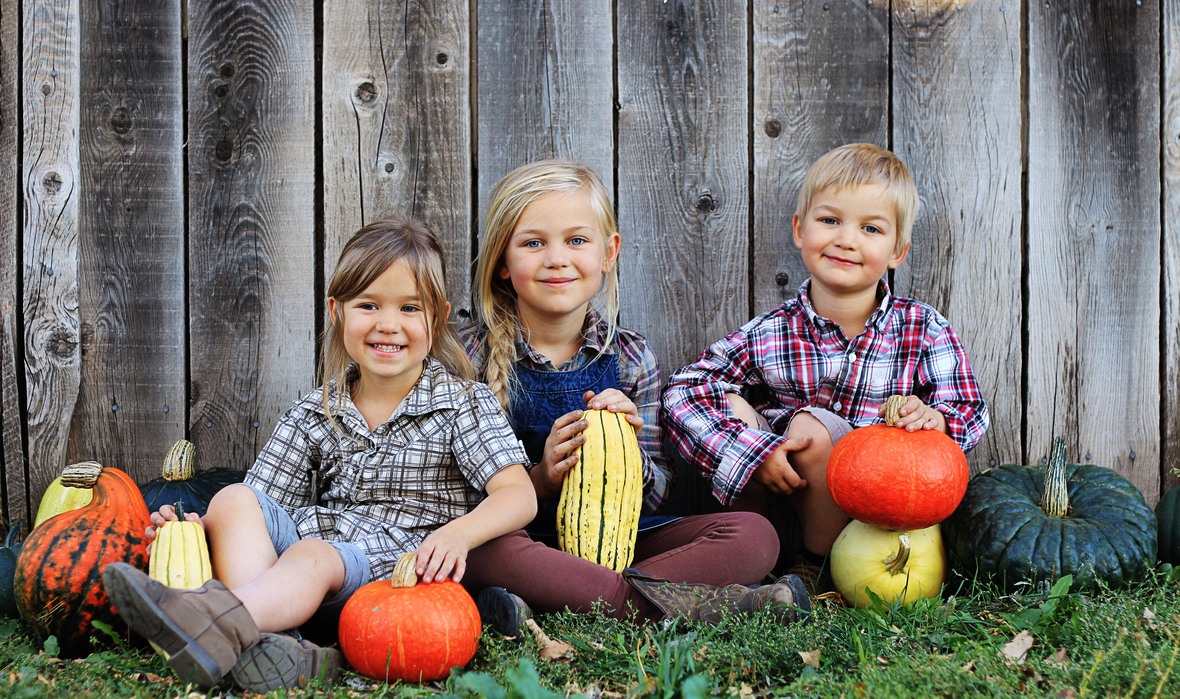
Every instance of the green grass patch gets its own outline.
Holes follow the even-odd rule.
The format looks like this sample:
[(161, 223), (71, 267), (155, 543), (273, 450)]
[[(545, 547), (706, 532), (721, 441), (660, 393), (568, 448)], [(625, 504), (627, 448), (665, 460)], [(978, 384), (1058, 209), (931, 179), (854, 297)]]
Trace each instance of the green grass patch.
[[(485, 634), (477, 655), (466, 669), (441, 682), (422, 685), (377, 683), (350, 672), (333, 687), (314, 686), (274, 696), (371, 697), (458, 697), (464, 699), (551, 699), (579, 695), (614, 699), (724, 697), (751, 699), (758, 697), (1055, 697), (1180, 697), (1180, 593), (1180, 574), (1164, 565), (1144, 582), (1128, 589), (1082, 594), (1071, 591), (1068, 577), (1051, 586), (1011, 596), (963, 583), (942, 598), (899, 608), (877, 600), (867, 609), (851, 609), (819, 601), (810, 621), (781, 628), (767, 616), (731, 617), (715, 625), (666, 622), (638, 626), (593, 614), (552, 614), (537, 619), (547, 635), (573, 646), (572, 658), (547, 662), (532, 639), (509, 640)], [(128, 646), (99, 651), (81, 660), (61, 660), (52, 641), (36, 645), (18, 619), (0, 619), (0, 697), (190, 697), (193, 689), (176, 681), (162, 659), (149, 649)], [(239, 696), (228, 689), (212, 691), (208, 696)]]

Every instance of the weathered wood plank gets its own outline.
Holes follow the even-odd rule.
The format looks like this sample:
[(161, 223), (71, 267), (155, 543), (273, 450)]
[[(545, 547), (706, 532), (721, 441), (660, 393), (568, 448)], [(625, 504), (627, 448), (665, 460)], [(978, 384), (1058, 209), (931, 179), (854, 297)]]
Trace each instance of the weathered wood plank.
[(22, 118), (24, 215), (23, 226), (23, 304), (28, 444), (28, 497), (41, 493), (65, 464), (70, 423), (79, 390), (81, 355), (79, 304), (78, 215), (79, 152), (78, 138), (80, 85), (78, 0), (28, 0), (23, 3)]
[(390, 212), (414, 215), (431, 226), (441, 238), (447, 251), (448, 292), (456, 309), (468, 298), (471, 251), (471, 209), (470, 10), (467, 0), (401, 2), (351, 0), (324, 5), (324, 68), (323, 72), (325, 277), (330, 277), (342, 245), (361, 225)]
[(1020, 14), (989, 3), (912, 2), (894, 10), (893, 148), (912, 170), (924, 205), (914, 229), (911, 253), (894, 275), (896, 292), (930, 303), (952, 322), (966, 349), (988, 405), (992, 424), (982, 443), (968, 457), (974, 471), (1022, 460), (1022, 337), (1021, 278), (1022, 272), (1021, 65)]
[(887, 3), (757, 3), (753, 3), (753, 57), (754, 79), (752, 132), (754, 165), (753, 189), (752, 278), (754, 315), (771, 309), (792, 297), (808, 275), (792, 239), (792, 222), (802, 178), (813, 161), (832, 148), (846, 143), (869, 142), (888, 147), (889, 58), (889, 12)]
[[(596, 171), (609, 191), (614, 189), (613, 35), (610, 0), (592, 0), (574, 3), (556, 3), (549, 0), (493, 0), (478, 4), (478, 137), (477, 141), (478, 219), (480, 231), (486, 217), (488, 194), (497, 181), (515, 167), (541, 158), (560, 157), (582, 162)], [(624, 248), (633, 244), (624, 231)]]
[(161, 461), (170, 445), (185, 434), (186, 362), (184, 207), (180, 6), (169, 0), (84, 0), (81, 51), (83, 66), (103, 79), (85, 80), (81, 87), (81, 185), (79, 192), (80, 308), (83, 356), (81, 386), (70, 429), (69, 461), (92, 459), (123, 469), (141, 482), (159, 475)]
[(1160, 374), (1160, 196), (1159, 8), (1155, 1), (1136, 3), (1031, 3), (1028, 14), (1028, 160), (1027, 437), (1029, 455), (1037, 460), (1046, 454), (1053, 434), (1065, 435), (1071, 457), (1114, 467), (1142, 489), (1150, 503), (1159, 496)]
[(249, 467), (280, 414), (314, 384), (316, 256), (314, 230), (315, 177), (314, 118), (314, 19), (311, 4), (287, 0), (218, 0), (188, 5), (189, 193), (189, 268), (191, 393), (190, 434), (202, 466)]
[(24, 413), (20, 392), (22, 358), (19, 353), (21, 349), (18, 287), (20, 258), (17, 233), (20, 225), (17, 190), (21, 178), (17, 163), (18, 141), (17, 133), (19, 56), (17, 52), (19, 31), (20, 0), (0, 0), (0, 171), (4, 185), (0, 187), (0, 417), (0, 516), (6, 521), (10, 518), (28, 519), (23, 419)]
[(1172, 473), (1172, 467), (1180, 467), (1180, 0), (1162, 0), (1162, 23), (1163, 96), (1163, 205), (1164, 247), (1162, 259), (1164, 267), (1163, 312), (1163, 343), (1165, 376), (1161, 399), (1164, 419), (1160, 475), (1164, 489), (1175, 484), (1178, 476)]
[[(749, 210), (748, 10), (747, 3), (671, 0), (659, 3), (619, 3), (617, 7), (618, 57), (618, 209), (627, 252), (620, 259), (623, 323), (647, 335), (667, 374), (695, 358), (703, 348), (749, 318)], [(679, 473), (676, 491), (667, 503), (670, 511), (693, 509), (699, 479), (693, 473)]]

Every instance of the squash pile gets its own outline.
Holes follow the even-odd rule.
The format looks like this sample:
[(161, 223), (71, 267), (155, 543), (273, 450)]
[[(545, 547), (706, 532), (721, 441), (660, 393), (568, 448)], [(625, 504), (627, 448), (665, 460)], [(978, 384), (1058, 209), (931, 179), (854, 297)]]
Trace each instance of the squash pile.
[(830, 570), (834, 586), (848, 604), (863, 608), (873, 602), (866, 589), (887, 603), (909, 604), (920, 597), (937, 597), (945, 580), (946, 560), (939, 524), (955, 510), (968, 486), (969, 468), (963, 450), (947, 434), (932, 430), (909, 431), (895, 427), (905, 396), (890, 396), (885, 407), (885, 423), (855, 429), (836, 443), (828, 462), (827, 485), (836, 505), (852, 519), (833, 544), (830, 556)]
[(164, 505), (181, 502), (185, 510), (203, 517), (212, 498), (222, 487), (243, 481), (244, 471), (222, 467), (213, 468), (200, 471), (195, 470), (196, 446), (191, 442), (182, 438), (174, 444), (164, 458), (160, 476), (139, 485), (149, 511), (156, 512)]
[(1155, 513), (1146, 504), (1141, 491), (1112, 469), (1092, 464), (1066, 463), (1064, 438), (1054, 438), (1047, 466), (1005, 464), (982, 472), (973, 478), (961, 505), (944, 524), (948, 548), (957, 568), (990, 580), (1009, 591), (1021, 582), (1051, 582), (1069, 573), (1074, 579), (1074, 590), (1092, 590), (1101, 582), (1114, 587), (1139, 579), (1156, 563), (1158, 530)]

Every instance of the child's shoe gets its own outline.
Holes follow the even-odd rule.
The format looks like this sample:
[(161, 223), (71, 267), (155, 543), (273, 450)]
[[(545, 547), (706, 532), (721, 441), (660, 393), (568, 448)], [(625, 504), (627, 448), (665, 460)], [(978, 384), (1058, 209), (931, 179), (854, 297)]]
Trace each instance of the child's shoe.
[(533, 617), (533, 613), (523, 599), (501, 587), (487, 587), (480, 591), (476, 598), (476, 605), (480, 615), (482, 624), (491, 626), (496, 633), (506, 637), (516, 637), (520, 635), (525, 621)]
[(772, 584), (748, 587), (736, 584), (719, 587), (702, 584), (676, 583), (647, 576), (634, 568), (623, 570), (623, 577), (641, 594), (668, 617), (684, 618), (688, 620), (716, 623), (726, 614), (750, 614), (768, 608), (777, 621), (784, 625), (808, 619), (811, 609), (811, 602), (802, 581), (794, 575), (785, 575)]
[(321, 647), (303, 639), (296, 633), (262, 633), (257, 644), (242, 652), (237, 663), (232, 669), (230, 674), (235, 685), (241, 689), (260, 694), (265, 694), (276, 689), (292, 689), (305, 686), (311, 679), (320, 679), (326, 686), (334, 683), (340, 676), (343, 664), (342, 652), (334, 648)]

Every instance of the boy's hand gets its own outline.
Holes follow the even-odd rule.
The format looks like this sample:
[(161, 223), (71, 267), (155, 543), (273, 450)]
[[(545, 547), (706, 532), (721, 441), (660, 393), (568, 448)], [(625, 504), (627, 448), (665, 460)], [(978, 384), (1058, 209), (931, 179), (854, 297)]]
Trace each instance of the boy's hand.
[(583, 434), (589, 423), (583, 417), (583, 410), (574, 410), (556, 419), (546, 441), (541, 462), (534, 467), (530, 475), (539, 497), (543, 498), (556, 496), (560, 493), (565, 475), (579, 460), (576, 451), (585, 441)]
[(607, 410), (614, 413), (624, 413), (625, 418), (638, 432), (643, 426), (644, 422), (638, 413), (638, 408), (631, 399), (617, 389), (612, 388), (596, 394), (592, 391), (587, 391), (583, 396), (587, 409), (600, 410)]
[(465, 571), (466, 559), (468, 547), (461, 537), (450, 536), (445, 526), (430, 534), (415, 551), (417, 555), (417, 563), (416, 572), (423, 583), (446, 580), (449, 576), (456, 582), (460, 581)]
[[(914, 395), (906, 396), (906, 401), (899, 412), (899, 417), (894, 426), (913, 432), (921, 429), (930, 430), (936, 429), (946, 433), (947, 427), (945, 416), (939, 411), (923, 403), (921, 399)], [(886, 405), (882, 404), (877, 415), (883, 418)]]
[(772, 492), (782, 495), (789, 495), (808, 486), (807, 481), (800, 476), (789, 462), (788, 455), (792, 452), (801, 450), (809, 446), (812, 438), (807, 437), (799, 439), (789, 439), (776, 448), (754, 472), (751, 477)]

